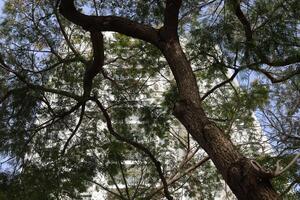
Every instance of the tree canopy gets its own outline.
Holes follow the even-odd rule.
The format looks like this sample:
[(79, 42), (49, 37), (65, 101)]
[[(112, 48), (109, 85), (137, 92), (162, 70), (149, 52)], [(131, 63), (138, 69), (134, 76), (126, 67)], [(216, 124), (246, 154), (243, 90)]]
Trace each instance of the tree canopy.
[(226, 0), (155, 0), (151, 1), (131, 0), (124, 1), (110, 0), (44, 0), (5, 0), (0, 31), (0, 199), (81, 199), (88, 190), (99, 191), (98, 195), (108, 199), (179, 199), (183, 196), (189, 199), (216, 199), (221, 193), (224, 198), (253, 199), (299, 199), (299, 185), (300, 111), (300, 40), (299, 35), (300, 1), (296, 0)]

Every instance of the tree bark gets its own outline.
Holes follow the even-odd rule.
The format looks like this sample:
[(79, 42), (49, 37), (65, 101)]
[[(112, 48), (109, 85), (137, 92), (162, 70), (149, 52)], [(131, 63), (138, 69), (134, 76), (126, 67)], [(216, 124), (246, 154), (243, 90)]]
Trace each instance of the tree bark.
[(224, 179), (238, 199), (244, 200), (261, 200), (280, 199), (278, 194), (273, 188), (268, 177), (255, 168), (250, 160), (240, 154), (231, 141), (227, 138), (222, 130), (214, 123), (209, 120), (204, 111), (201, 105), (201, 99), (200, 97), (196, 79), (193, 74), (191, 66), (186, 57), (179, 43), (178, 38), (173, 38), (169, 37), (161, 46), (162, 51), (167, 60), (176, 80), (179, 93), (179, 101), (175, 104), (173, 114), (185, 127), (192, 136), (207, 153)]

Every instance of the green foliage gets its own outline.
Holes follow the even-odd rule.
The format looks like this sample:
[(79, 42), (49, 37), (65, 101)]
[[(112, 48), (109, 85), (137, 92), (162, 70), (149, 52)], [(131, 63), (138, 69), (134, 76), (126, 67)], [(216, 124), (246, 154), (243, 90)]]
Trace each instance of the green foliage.
[[(13, 73), (0, 67), (0, 156), (11, 158), (8, 164), (11, 170), (0, 174), (0, 199), (81, 199), (80, 195), (99, 177), (104, 177), (107, 183), (98, 183), (104, 188), (127, 184), (127, 191), (112, 191), (125, 198), (145, 199), (152, 194), (160, 179), (153, 163), (146, 154), (112, 136), (106, 126), (106, 118), (93, 101), (86, 102), (84, 115), (77, 131), (75, 132), (81, 113), (79, 107), (71, 111), (78, 102), (67, 96), (32, 87), (31, 84), (62, 91), (79, 96), (83, 93), (82, 84), (85, 67), (91, 62), (92, 56), (91, 43), (88, 34), (62, 17), (54, 7), (55, 1), (20, 0), (6, 0), (3, 19), (0, 30), (0, 40), (1, 56), (10, 69), (21, 75), (22, 80)], [(262, 69), (277, 77), (283, 77), (299, 67), (298, 64), (271, 68), (260, 62), (262, 56), (273, 59), (299, 55), (299, 1), (266, 0), (242, 1), (242, 9), (246, 14), (253, 30), (253, 42), (246, 41), (244, 27), (232, 11), (234, 6), (226, 1), (204, 1), (186, 0), (180, 11), (179, 33), (182, 45), (194, 71), (201, 95), (205, 94), (218, 84), (229, 79), (236, 69), (240, 72), (233, 82), (224, 84), (203, 100), (202, 104), (209, 118), (225, 131), (227, 137), (233, 139), (240, 151), (254, 159), (266, 154), (262, 149), (271, 147), (272, 153), (282, 155), (282, 163), (287, 164), (293, 154), (299, 151), (299, 75), (279, 84), (271, 84), (262, 74), (253, 72)], [(92, 97), (97, 97), (105, 107), (110, 117), (113, 128), (120, 135), (141, 144), (155, 155), (167, 177), (181, 172), (197, 163), (204, 155), (200, 149), (188, 163), (182, 164), (185, 155), (198, 147), (179, 123), (172, 115), (173, 107), (178, 98), (178, 91), (166, 61), (159, 50), (150, 44), (116, 33), (105, 34), (105, 65), (102, 73), (98, 74), (93, 81)], [(158, 28), (162, 27), (165, 4), (161, 1), (145, 1), (137, 0), (119, 1), (115, 0), (103, 1), (92, 1), (82, 0), (75, 3), (86, 14), (113, 15), (120, 16)], [(214, 199), (219, 192), (224, 189), (221, 179), (212, 163), (208, 162), (169, 187), (177, 199), (181, 197), (178, 188), (184, 187), (189, 199)], [(300, 172), (296, 165), (283, 176), (276, 178), (273, 183), (279, 192), (283, 192)], [(264, 156), (259, 162), (268, 169), (275, 165), (276, 159)], [(286, 199), (298, 199), (299, 181), (286, 195)], [(63, 147), (72, 133), (75, 133), (66, 149), (66, 153), (62, 154)], [(263, 148), (262, 138), (269, 138), (270, 144)], [(265, 137), (260, 136), (260, 127), (265, 131)], [(261, 124), (258, 128), (257, 117)]]

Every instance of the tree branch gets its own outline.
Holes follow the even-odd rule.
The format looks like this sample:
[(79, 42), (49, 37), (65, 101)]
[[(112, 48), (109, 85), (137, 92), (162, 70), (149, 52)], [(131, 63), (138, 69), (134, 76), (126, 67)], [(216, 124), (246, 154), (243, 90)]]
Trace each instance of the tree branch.
[(87, 179), (86, 180), (98, 186), (107, 192), (110, 193), (115, 196), (119, 198), (120, 199), (124, 199), (124, 197), (118, 194), (111, 190), (107, 187), (106, 187), (99, 183), (93, 180)]
[(118, 158), (118, 163), (120, 167), (121, 172), (123, 181), (125, 186), (125, 191), (128, 198), (129, 199), (131, 199), (129, 191), (129, 188), (127, 182), (126, 176), (124, 172), (123, 165), (119, 159)]
[(153, 44), (157, 46), (158, 44), (158, 31), (152, 27), (141, 24), (122, 17), (114, 16), (91, 16), (80, 13), (75, 7), (74, 0), (61, 0), (59, 8), (61, 14), (70, 21), (77, 25), (81, 26), (84, 29), (90, 31), (112, 31), (120, 33), (128, 36), (146, 41)]
[(283, 59), (278, 59), (271, 61), (267, 60), (263, 60), (264, 63), (270, 66), (277, 67), (281, 66), (285, 66), (293, 64), (298, 63), (300, 62), (300, 53), (298, 54), (287, 57)]
[(161, 168), (161, 164), (155, 157), (151, 152), (151, 151), (141, 144), (120, 135), (116, 132), (115, 131), (112, 125), (112, 123), (109, 115), (107, 111), (101, 103), (97, 98), (96, 98), (91, 99), (95, 102), (100, 109), (106, 119), (107, 127), (110, 133), (117, 139), (131, 145), (145, 153), (151, 160), (154, 164), (164, 187), (164, 191), (165, 195), (168, 200), (173, 200), (173, 198), (170, 193), (168, 189), (168, 185)]
[(234, 12), (237, 17), (243, 26), (246, 38), (247, 43), (250, 43), (252, 40), (252, 30), (250, 22), (248, 20), (244, 14), (241, 9), (240, 2), (240, 0), (232, 0), (230, 1), (233, 7)]
[(261, 60), (261, 62), (270, 66), (275, 67), (281, 66), (285, 66), (293, 64), (300, 62), (300, 55), (299, 53), (295, 55), (289, 56), (283, 59), (269, 60), (267, 56), (262, 53), (258, 48), (254, 46), (253, 39), (253, 31), (251, 27), (251, 25), (249, 21), (241, 9), (240, 0), (231, 0), (230, 2), (233, 7), (234, 12), (238, 19), (241, 23), (243, 25), (246, 39), (247, 46), (254, 50), (257, 55)]
[(85, 103), (83, 103), (80, 116), (79, 120), (75, 128), (67, 140), (62, 150), (61, 154), (62, 156), (64, 155), (67, 148), (72, 139), (75, 135), (79, 128), (82, 122), (84, 116), (85, 110)]
[(57, 8), (55, 8), (55, 12), (54, 13), (56, 17), (58, 24), (64, 38), (67, 45), (71, 50), (77, 58), (79, 58), (81, 62), (86, 63), (88, 62), (84, 59), (84, 57), (79, 54), (79, 53), (73, 45), (70, 40), (66, 32), (60, 19), (60, 17), (58, 13)]
[(87, 66), (85, 71), (83, 83), (84, 87), (84, 95), (85, 97), (89, 96), (92, 89), (92, 85), (94, 77), (102, 70), (103, 70), (104, 60), (104, 45), (103, 36), (101, 32), (91, 32), (91, 39), (93, 51), (93, 59), (92, 64), (88, 65)]
[(260, 68), (256, 66), (249, 66), (251, 67), (247, 67), (250, 69), (261, 73), (265, 75), (272, 83), (276, 83), (283, 82), (299, 74), (300, 74), (300, 69), (299, 67), (295, 70), (291, 72), (290, 72), (284, 76), (283, 76), (279, 78), (274, 77), (270, 72), (264, 69)]
[(240, 70), (235, 70), (235, 71), (232, 76), (228, 79), (222, 82), (215, 86), (204, 94), (201, 98), (201, 102), (202, 101), (217, 89), (230, 82), (234, 80), (234, 79), (237, 75), (239, 71)]
[[(207, 157), (204, 158), (198, 162), (194, 165), (193, 165), (185, 170), (184, 172), (180, 173), (178, 173), (172, 178), (168, 180), (167, 181), (168, 186), (173, 184), (177, 181), (183, 177), (187, 175), (196, 169), (200, 166), (207, 162), (210, 159), (208, 155)], [(149, 199), (156, 195), (159, 192), (163, 189), (163, 186), (159, 186), (157, 189), (148, 196), (149, 198)]]
[(167, 0), (166, 2), (166, 6), (164, 16), (164, 27), (167, 31), (177, 35), (178, 21), (179, 14), (179, 10), (182, 4), (182, 0)]
[(60, 60), (58, 61), (60, 62), (54, 63), (54, 64), (50, 66), (46, 65), (46, 68), (39, 70), (34, 70), (24, 69), (25, 71), (36, 74), (37, 73), (41, 74), (41, 73), (52, 70), (53, 69), (59, 66), (60, 65), (65, 64), (69, 64), (73, 62), (78, 61), (78, 58), (76, 57), (72, 58), (68, 58)]
[(34, 90), (36, 90), (53, 93), (57, 94), (71, 98), (72, 98), (78, 101), (82, 101), (82, 97), (81, 97), (77, 95), (66, 91), (49, 88), (43, 87), (45, 86), (37, 85), (33, 84), (26, 80), (26, 77), (25, 77), (17, 72), (13, 70), (5, 63), (0, 54), (0, 67), (9, 72), (13, 73), (18, 79), (24, 83), (30, 88)]
[(290, 168), (293, 164), (297, 162), (297, 160), (300, 156), (300, 153), (298, 153), (288, 165), (283, 169), (282, 169), (280, 165), (280, 161), (279, 159), (276, 163), (276, 168), (274, 172), (273, 172), (269, 170), (265, 170), (259, 163), (254, 160), (251, 160), (250, 162), (253, 168), (259, 173), (260, 177), (268, 179), (274, 178), (278, 176), (279, 176)]
[(281, 169), (280, 162), (280, 160), (278, 160), (276, 164), (276, 168), (274, 173), (274, 177), (278, 176), (285, 172), (286, 171), (295, 163), (296, 163), (297, 159), (300, 157), (300, 153), (298, 153), (293, 159), (285, 168)]

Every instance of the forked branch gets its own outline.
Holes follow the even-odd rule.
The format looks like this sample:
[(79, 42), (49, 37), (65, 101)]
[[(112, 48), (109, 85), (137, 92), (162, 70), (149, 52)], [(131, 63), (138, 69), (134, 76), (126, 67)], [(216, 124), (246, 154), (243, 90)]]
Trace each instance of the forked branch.
[(276, 164), (276, 168), (274, 172), (274, 177), (278, 176), (282, 174), (290, 168), (293, 164), (297, 162), (297, 160), (300, 156), (300, 153), (298, 153), (286, 167), (282, 169), (281, 164), (280, 166), (280, 161), (282, 160), (278, 160)]
[(285, 172), (294, 164), (295, 164), (300, 156), (300, 153), (299, 153), (295, 155), (295, 156), (291, 161), (286, 167), (282, 168), (280, 164), (280, 160), (279, 159), (276, 163), (276, 167), (275, 171), (271, 172), (273, 171), (266, 170), (257, 162), (253, 160), (251, 160), (251, 164), (254, 169), (259, 173), (261, 177), (269, 179), (274, 178), (281, 175)]
[(116, 132), (113, 127), (110, 117), (107, 111), (102, 104), (97, 98), (93, 98), (93, 100), (97, 105), (103, 114), (105, 118), (108, 130), (110, 133), (110, 134), (114, 136), (117, 140), (122, 141), (133, 146), (134, 147), (139, 150), (146, 154), (151, 160), (154, 164), (161, 180), (162, 181), (164, 190), (165, 196), (168, 200), (173, 200), (173, 198), (170, 193), (168, 188), (168, 184), (165, 178), (161, 168), (161, 164), (156, 158), (154, 154), (147, 148), (143, 145), (128, 138), (124, 137)]
[(68, 146), (72, 139), (75, 135), (80, 127), (81, 124), (84, 116), (85, 110), (85, 103), (83, 103), (81, 111), (79, 120), (75, 128), (72, 132), (71, 134), (64, 145), (64, 146), (61, 153), (62, 157), (64, 155), (68, 147)]

